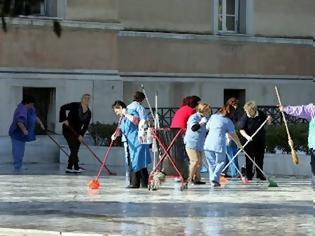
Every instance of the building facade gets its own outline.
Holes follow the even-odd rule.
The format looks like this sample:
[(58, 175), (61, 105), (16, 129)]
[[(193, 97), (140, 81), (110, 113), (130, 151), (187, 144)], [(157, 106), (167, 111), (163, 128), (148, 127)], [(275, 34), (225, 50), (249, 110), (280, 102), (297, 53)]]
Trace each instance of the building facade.
[[(40, 0), (35, 4), (21, 9), (18, 17), (6, 18), (9, 32), (0, 31), (0, 106), (4, 112), (0, 117), (0, 135), (6, 136), (14, 109), (24, 94), (35, 94), (41, 109), (39, 113), (50, 129), (60, 132), (62, 128), (58, 122), (59, 108), (64, 103), (78, 101), (83, 93), (90, 93), (92, 97), (93, 122), (113, 123), (116, 119), (111, 110), (112, 101), (122, 99), (127, 103), (131, 101), (134, 92), (141, 89), (140, 85), (144, 83), (149, 99), (154, 102), (154, 93), (158, 93), (158, 107), (177, 107), (184, 96), (195, 94), (213, 106), (221, 106), (227, 97), (234, 95), (243, 100), (256, 100), (259, 105), (276, 105), (274, 86), (278, 84), (284, 103), (296, 104), (314, 102), (314, 86), (315, 62), (314, 43), (315, 1), (309, 0), (160, 0)], [(55, 35), (52, 28), (53, 20), (58, 20), (63, 28), (60, 39)]]

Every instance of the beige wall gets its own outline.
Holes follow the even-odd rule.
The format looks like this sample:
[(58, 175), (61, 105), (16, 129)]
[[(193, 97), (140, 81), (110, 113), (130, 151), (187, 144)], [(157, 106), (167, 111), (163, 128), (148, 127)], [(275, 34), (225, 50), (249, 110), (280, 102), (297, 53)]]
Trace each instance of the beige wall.
[(210, 0), (119, 0), (119, 19), (127, 29), (136, 29), (152, 31), (171, 31), (194, 32), (200, 32), (207, 33), (211, 32), (211, 14), (212, 12)]
[(10, 25), (10, 31), (6, 34), (0, 29), (0, 66), (9, 67), (29, 67), (40, 68), (63, 69), (117, 69), (117, 41), (116, 34), (112, 32), (84, 30), (79, 30), (63, 28), (62, 37), (58, 39), (53, 32), (52, 28), (36, 28), (23, 26), (17, 27)]
[[(118, 22), (118, 0), (67, 0), (66, 19), (73, 20), (83, 20), (87, 21), (106, 22)], [(130, 1), (128, 0), (125, 2)]]
[(255, 10), (254, 16), (255, 26), (256, 35), (277, 36), (285, 36), (289, 37), (304, 36), (310, 36), (315, 35), (315, 1), (313, 0), (255, 0), (254, 6)]
[(119, 37), (119, 70), (123, 72), (155, 72), (178, 73), (199, 73), (222, 74), (260, 74), (299, 75), (314, 75), (314, 70), (313, 64), (314, 60), (314, 49), (310, 46), (279, 44), (255, 43), (221, 41), (167, 40), (169, 39)]

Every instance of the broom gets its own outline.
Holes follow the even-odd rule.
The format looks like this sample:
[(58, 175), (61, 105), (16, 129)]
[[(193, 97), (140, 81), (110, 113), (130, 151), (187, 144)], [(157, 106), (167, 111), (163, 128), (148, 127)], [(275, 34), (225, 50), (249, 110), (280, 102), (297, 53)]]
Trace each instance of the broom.
[(269, 183), (268, 187), (278, 187), (278, 185), (272, 178), (267, 176), (265, 173), (256, 163), (247, 153), (244, 149), (242, 150), (245, 155), (250, 159), (255, 166), (265, 177), (268, 181)]
[[(248, 140), (237, 152), (228, 163), (223, 169), (221, 172), (224, 172), (228, 167), (228, 166), (232, 164), (234, 160), (248, 144), (250, 141)], [(253, 139), (254, 136), (263, 128), (266, 123), (267, 123), (268, 119), (266, 119), (260, 126), (252, 135), (251, 138)], [(240, 175), (243, 183), (246, 184), (250, 183), (249, 182), (249, 180), (239, 172)], [(234, 140), (233, 140), (234, 142), (236, 141)]]
[[(104, 158), (102, 162), (97, 175), (95, 179), (91, 180), (88, 184), (89, 188), (92, 189), (99, 189), (101, 185), (100, 184), (99, 179), (102, 172), (105, 167), (106, 170), (106, 162), (109, 156), (110, 151), (111, 151), (114, 140), (111, 140), (111, 142), (104, 156)], [(114, 135), (118, 132), (120, 123), (122, 119), (123, 118), (120, 118), (116, 129), (114, 133)]]
[[(291, 151), (292, 160), (295, 165), (298, 165), (299, 163), (299, 159), (296, 152), (294, 148), (294, 144), (289, 131), (287, 121), (285, 115), (283, 111), (281, 111), (281, 112), (285, 126), (288, 138), (288, 143), (290, 147)], [(282, 106), (282, 105), (279, 93), (277, 86), (275, 86), (275, 89), (278, 101), (280, 106)]]
[[(100, 165), (102, 165), (102, 162), (95, 152), (94, 152), (86, 142), (82, 141), (82, 144), (85, 146), (95, 159), (95, 160), (99, 162)], [(105, 164), (104, 167), (106, 171), (108, 174), (109, 175), (117, 175), (117, 174), (113, 172), (112, 172)], [(79, 136), (79, 134), (69, 125), (67, 126), (72, 133), (76, 136)]]

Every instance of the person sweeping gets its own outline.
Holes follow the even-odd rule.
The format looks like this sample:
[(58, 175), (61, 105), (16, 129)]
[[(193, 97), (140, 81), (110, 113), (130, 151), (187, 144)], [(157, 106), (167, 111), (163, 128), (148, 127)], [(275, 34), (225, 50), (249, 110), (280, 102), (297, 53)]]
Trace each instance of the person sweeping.
[(289, 115), (305, 119), (309, 121), (308, 145), (311, 156), (311, 161), (310, 163), (313, 176), (313, 184), (315, 187), (315, 105), (311, 103), (311, 104), (306, 105), (292, 106), (279, 106), (279, 111), (284, 112)]
[(120, 122), (119, 128), (112, 136), (112, 140), (115, 140), (118, 136), (123, 135), (127, 146), (128, 159), (130, 160), (129, 166), (130, 170), (130, 185), (126, 188), (140, 188), (140, 183), (142, 188), (147, 188), (148, 184), (148, 173), (147, 168), (151, 161), (150, 153), (148, 144), (140, 144), (138, 136), (138, 125), (140, 120), (139, 115), (135, 109), (126, 109), (126, 106), (124, 102), (117, 100), (112, 106), (114, 112), (117, 116), (121, 117)]
[(205, 139), (207, 132), (206, 128), (207, 118), (211, 113), (211, 109), (209, 105), (204, 103), (199, 103), (196, 109), (198, 112), (189, 117), (187, 124), (187, 128), (184, 140), (185, 145), (187, 154), (189, 158), (189, 174), (188, 183), (195, 184), (195, 185), (206, 184), (201, 179), (200, 171), (202, 164), (202, 158), (204, 150), (203, 146), (204, 146)]
[(11, 139), (12, 147), (12, 151), (14, 170), (18, 172), (23, 170), (22, 165), (23, 167), (23, 161), (25, 149), (25, 143), (27, 142), (36, 141), (35, 128), (37, 122), (43, 130), (46, 130), (41, 120), (37, 117), (36, 112), (35, 105), (34, 107), (35, 99), (31, 96), (24, 96), (22, 101), (18, 105), (14, 113), (12, 122), (9, 129), (9, 135)]
[[(268, 117), (268, 123), (271, 124), (272, 120), (271, 116), (267, 117), (265, 113), (257, 109), (257, 104), (253, 101), (248, 101), (244, 106), (245, 113), (242, 117), (240, 121), (239, 127), (240, 129), (240, 133), (243, 137), (242, 142), (250, 141), (250, 143), (245, 147), (245, 151), (251, 156), (260, 168), (263, 171), (264, 158), (265, 148), (265, 129), (263, 128), (258, 132), (253, 140), (252, 140), (251, 136), (264, 122)], [(252, 180), (254, 175), (253, 168), (253, 162), (246, 156), (246, 176), (248, 180)], [(256, 177), (263, 181), (267, 179), (262, 172), (258, 169), (256, 169)]]
[(59, 122), (62, 122), (63, 124), (62, 128), (63, 134), (67, 142), (70, 149), (70, 153), (68, 161), (68, 165), (66, 169), (66, 173), (80, 173), (84, 170), (80, 168), (79, 163), (79, 159), (78, 154), (80, 146), (83, 141), (83, 137), (87, 130), (91, 119), (91, 112), (89, 108), (90, 98), (90, 94), (84, 94), (81, 98), (81, 102), (75, 102), (63, 105), (60, 109)]
[(220, 187), (220, 178), (222, 170), (224, 169), (226, 157), (226, 134), (231, 137), (232, 140), (234, 140), (239, 148), (242, 146), (239, 139), (235, 132), (235, 127), (231, 119), (236, 109), (230, 104), (225, 104), (218, 112), (217, 114), (212, 115), (207, 123), (206, 127), (209, 131), (205, 141), (204, 148), (205, 155), (207, 159), (209, 167), (211, 185), (214, 187)]

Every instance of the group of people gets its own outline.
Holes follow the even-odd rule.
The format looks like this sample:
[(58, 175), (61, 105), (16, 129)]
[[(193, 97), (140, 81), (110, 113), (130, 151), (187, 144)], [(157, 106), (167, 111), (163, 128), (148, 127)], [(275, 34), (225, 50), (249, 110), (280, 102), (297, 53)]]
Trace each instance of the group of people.
[[(216, 113), (212, 114), (212, 110), (209, 104), (202, 102), (198, 96), (190, 96), (183, 99), (182, 105), (176, 112), (170, 126), (171, 133), (181, 133), (174, 146), (177, 162), (187, 163), (189, 173), (185, 178), (188, 183), (195, 184), (205, 184), (201, 178), (200, 171), (205, 159), (208, 166), (211, 184), (214, 188), (220, 186), (220, 175), (238, 177), (240, 173), (238, 161), (235, 157), (227, 169), (226, 164), (235, 156), (237, 149), (247, 142), (245, 150), (248, 155), (253, 158), (257, 165), (263, 170), (265, 143), (265, 128), (261, 129), (255, 133), (266, 120), (269, 124), (273, 121), (271, 117), (258, 110), (255, 101), (245, 102), (243, 116), (238, 116), (238, 100), (232, 96)], [(149, 175), (147, 168), (151, 161), (149, 144), (143, 142), (142, 132), (139, 131), (139, 127), (149, 126), (149, 120), (144, 108), (141, 104), (146, 96), (141, 92), (137, 91), (132, 102), (128, 105), (119, 100), (115, 101), (112, 106), (113, 111), (119, 118), (118, 126), (111, 138), (115, 140), (119, 135), (124, 144), (126, 161), (130, 178), (128, 188), (147, 188)], [(79, 102), (70, 103), (61, 106), (59, 120), (62, 124), (63, 134), (69, 146), (70, 152), (66, 173), (79, 173), (84, 170), (79, 165), (78, 152), (91, 119), (91, 110), (89, 109), (90, 95), (85, 93)], [(23, 159), (25, 148), (25, 143), (35, 140), (35, 124), (38, 123), (44, 131), (45, 129), (43, 122), (37, 117), (34, 105), (35, 101), (33, 97), (25, 96), (14, 112), (13, 120), (9, 130), (12, 143), (12, 151), (14, 170), (18, 171), (22, 170)], [(313, 104), (302, 106), (279, 106), (280, 110), (288, 114), (310, 120), (308, 142), (310, 150), (312, 171), (315, 176), (315, 108)], [(250, 180), (254, 177), (253, 163), (250, 159), (246, 158), (245, 176)], [(266, 180), (265, 176), (260, 170), (256, 170), (256, 177), (261, 180)], [(239, 136), (235, 130), (239, 130)]]
[[(220, 175), (228, 176), (228, 172), (230, 176), (236, 177), (240, 174), (238, 162), (237, 158), (233, 158), (237, 151), (237, 148), (241, 148), (244, 143), (249, 140), (252, 141), (245, 147), (246, 151), (255, 161), (260, 168), (263, 169), (263, 163), (265, 144), (265, 132), (263, 128), (259, 130), (254, 139), (250, 136), (263, 124), (266, 119), (271, 123), (271, 117), (258, 110), (254, 101), (247, 102), (244, 107), (245, 113), (242, 117), (237, 117), (238, 100), (232, 96), (215, 114), (211, 114), (211, 109), (210, 105), (200, 102), (200, 98), (196, 99), (196, 95), (184, 99), (183, 104), (175, 113), (171, 127), (183, 130), (183, 136), (186, 152), (189, 159), (189, 173), (188, 182), (194, 184), (205, 184), (205, 182), (201, 181), (200, 170), (203, 164), (203, 155), (206, 159), (210, 174), (210, 179), (212, 186), (216, 187), (220, 186)], [(248, 179), (252, 179), (254, 175), (253, 164), (247, 157), (246, 162), (246, 175)], [(265, 176), (258, 170), (255, 172), (258, 179), (265, 180)], [(198, 104), (190, 105), (187, 101), (191, 99), (196, 100)], [(232, 163), (229, 168), (225, 168), (228, 162), (233, 159)], [(241, 141), (236, 132), (237, 127), (240, 131)], [(222, 173), (224, 168), (228, 171)]]

